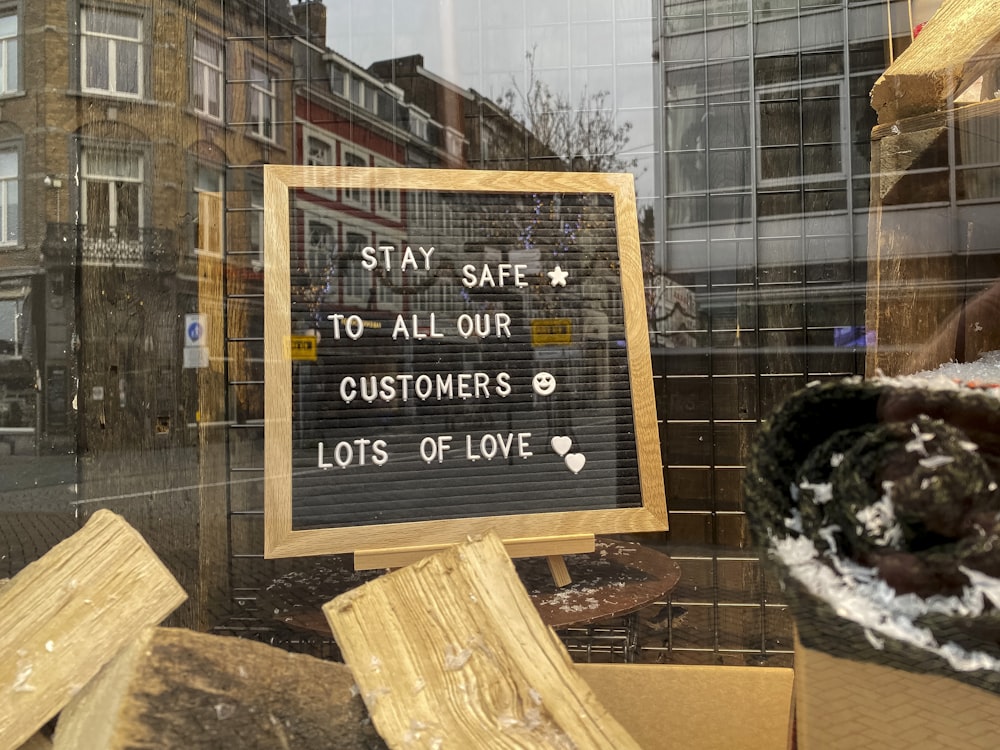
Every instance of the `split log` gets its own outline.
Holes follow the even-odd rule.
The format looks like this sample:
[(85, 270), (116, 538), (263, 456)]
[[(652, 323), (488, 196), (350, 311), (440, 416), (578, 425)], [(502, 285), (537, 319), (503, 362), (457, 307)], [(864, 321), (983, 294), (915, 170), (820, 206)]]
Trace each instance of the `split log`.
[(42, 733), (36, 733), (25, 743), (18, 748), (18, 750), (53, 750), (52, 741)]
[(285, 651), (255, 641), (171, 628), (149, 628), (111, 663), (59, 715), (53, 750), (72, 750), (85, 747), (119, 750), (130, 748), (182, 748), (190, 750), (230, 747), (245, 750), (284, 748), (358, 750), (385, 749), (367, 715), (347, 666)]
[(377, 730), (391, 747), (445, 747), (627, 749), (639, 747), (594, 696), (553, 631), (543, 624), (499, 538), (492, 532), (481, 539), (456, 546), (366, 584), (329, 602), (323, 609), (346, 661), (353, 671)]
[(878, 114), (879, 124), (891, 124), (897, 120), (946, 108), (954, 97), (975, 82), (977, 78), (997, 67), (1000, 59), (1000, 0), (946, 0), (911, 44), (876, 82), (871, 93), (871, 104)]
[(108, 511), (97, 511), (83, 528), (25, 568), (0, 589), (0, 747), (17, 747), (55, 716), (100, 669), (149, 625), (158, 623), (185, 600), (186, 594), (142, 538), (124, 519)]

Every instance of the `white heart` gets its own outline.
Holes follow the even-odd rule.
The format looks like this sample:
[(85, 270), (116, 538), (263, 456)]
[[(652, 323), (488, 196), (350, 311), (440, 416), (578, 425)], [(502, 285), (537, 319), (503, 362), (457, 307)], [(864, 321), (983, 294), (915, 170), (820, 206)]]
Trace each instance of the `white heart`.
[(572, 446), (572, 438), (565, 436), (555, 436), (550, 439), (550, 444), (553, 450), (561, 457), (566, 455)]
[(568, 468), (575, 474), (579, 473), (583, 468), (586, 462), (585, 454), (577, 453), (572, 453), (565, 456), (565, 462)]

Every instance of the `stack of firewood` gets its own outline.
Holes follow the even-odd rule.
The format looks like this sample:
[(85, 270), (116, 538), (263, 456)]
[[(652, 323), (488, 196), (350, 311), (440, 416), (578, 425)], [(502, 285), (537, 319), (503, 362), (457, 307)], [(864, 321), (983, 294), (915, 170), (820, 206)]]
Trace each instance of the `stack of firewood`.
[(117, 515), (101, 510), (79, 531), (0, 587), (0, 749), (249, 748), (519, 747), (524, 748), (636, 748), (636, 744), (597, 701), (554, 634), (541, 622), (499, 540), (493, 535), (458, 546), (376, 580), (325, 605), (324, 610), (348, 663), (342, 664), (291, 653), (253, 641), (158, 626), (185, 598), (185, 592), (138, 533)]

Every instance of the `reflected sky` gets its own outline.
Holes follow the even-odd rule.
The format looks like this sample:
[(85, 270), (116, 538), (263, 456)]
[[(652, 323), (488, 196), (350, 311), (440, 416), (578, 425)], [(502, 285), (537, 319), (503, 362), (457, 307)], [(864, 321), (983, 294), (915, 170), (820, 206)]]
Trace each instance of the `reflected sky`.
[(607, 92), (617, 121), (633, 123), (626, 156), (637, 159), (637, 189), (641, 195), (652, 195), (653, 114), (654, 86), (652, 3), (648, 0), (511, 0), (500, 4), (483, 0), (328, 0), (328, 46), (364, 67), (378, 60), (417, 54), (423, 55), (425, 68), (449, 81), (474, 89), (494, 101), (514, 86), (527, 89), (532, 69), (526, 55), (533, 54), (535, 77), (575, 103), (585, 93)]

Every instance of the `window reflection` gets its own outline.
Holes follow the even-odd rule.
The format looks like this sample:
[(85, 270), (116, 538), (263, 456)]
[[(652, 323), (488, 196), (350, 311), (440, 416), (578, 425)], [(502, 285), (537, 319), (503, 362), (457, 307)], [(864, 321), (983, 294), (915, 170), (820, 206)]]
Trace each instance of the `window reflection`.
[[(40, 496), (19, 494), (36, 478), (61, 488), (51, 501), (62, 511), (110, 504), (133, 515), (180, 566), (190, 562), (161, 528), (192, 529), (183, 514), (161, 525), (118, 498), (154, 497), (157, 511), (221, 486), (225, 531), (212, 542), (226, 572), (216, 581), (227, 604), (252, 600), (262, 579), (263, 333), (266, 242), (262, 164), (627, 172), (635, 176), (646, 305), (671, 506), (672, 540), (749, 555), (738, 486), (749, 436), (784, 396), (809, 381), (874, 371), (902, 372), (1000, 347), (989, 327), (960, 329), (962, 316), (988, 311), (996, 278), (1000, 168), (996, 107), (997, 71), (990, 68), (929, 116), (934, 127), (899, 118), (879, 122), (869, 96), (880, 75), (913, 44), (914, 29), (941, 5), (937, 2), (800, 0), (605, 0), (490, 3), (338, 0), (323, 3), (82, 1), (53, 17), (52, 3), (0, 2), (0, 502), (31, 504)], [(291, 198), (297, 269), (311, 278), (312, 303), (383, 316), (434, 309), (456, 313), (471, 303), (451, 281), (408, 288), (400, 273), (365, 270), (353, 261), (371, 244), (484, 243), (482, 253), (531, 253), (524, 236), (504, 237), (439, 193), (356, 188), (297, 190)], [(605, 392), (614, 383), (599, 307), (594, 305), (581, 373)], [(207, 314), (218, 337), (207, 360), (185, 336), (182, 320)], [(32, 64), (25, 39), (38, 40), (41, 65)], [(595, 287), (591, 296), (618, 305), (611, 291)], [(571, 216), (556, 231), (565, 240), (575, 231)], [(45, 468), (53, 454), (66, 462), (58, 471)]]

